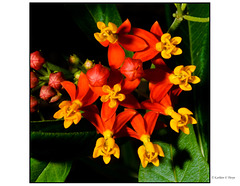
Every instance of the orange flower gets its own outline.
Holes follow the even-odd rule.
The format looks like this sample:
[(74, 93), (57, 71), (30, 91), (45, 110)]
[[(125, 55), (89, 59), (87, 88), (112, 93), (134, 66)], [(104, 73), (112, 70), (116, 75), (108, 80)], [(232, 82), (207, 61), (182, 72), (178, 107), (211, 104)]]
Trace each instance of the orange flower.
[(134, 129), (134, 130), (131, 129), (127, 127), (125, 129), (129, 136), (133, 137), (142, 141), (143, 145), (138, 148), (138, 154), (141, 161), (142, 166), (145, 168), (148, 164), (148, 163), (152, 163), (156, 166), (159, 166), (159, 161), (158, 156), (164, 157), (164, 153), (162, 149), (158, 144), (154, 144), (150, 141), (150, 137), (155, 127), (159, 114), (155, 112), (151, 111), (149, 111), (142, 117), (138, 112), (131, 120), (131, 124)]
[(158, 59), (160, 58), (168, 59), (173, 55), (180, 55), (182, 52), (182, 50), (175, 46), (181, 42), (181, 37), (175, 37), (171, 38), (171, 35), (168, 33), (163, 34), (163, 33), (160, 26), (158, 22), (156, 21), (152, 26), (150, 32), (147, 31), (139, 28), (133, 28), (132, 30), (134, 35), (138, 36), (144, 39), (147, 43), (149, 47), (141, 51), (136, 52), (133, 57), (135, 59), (140, 59), (144, 62), (153, 59), (152, 63), (157, 64), (165, 63), (161, 60)]
[(131, 109), (126, 110), (120, 113), (116, 116), (116, 113), (113, 114), (109, 112), (108, 111), (107, 107), (102, 106), (101, 115), (100, 117), (97, 107), (91, 110), (86, 111), (83, 115), (86, 119), (90, 121), (96, 128), (98, 132), (102, 134), (103, 136), (98, 139), (95, 146), (93, 154), (93, 158), (96, 158), (100, 156), (103, 156), (103, 160), (105, 164), (109, 163), (111, 159), (111, 155), (115, 156), (117, 158), (121, 157), (120, 156), (120, 150), (118, 146), (115, 142), (115, 136), (121, 129), (136, 113), (137, 112)]
[(130, 35), (128, 34), (131, 30), (131, 24), (129, 20), (128, 19), (122, 23), (119, 28), (113, 23), (109, 22), (107, 27), (104, 22), (97, 22), (97, 25), (98, 29), (102, 32), (98, 33), (95, 33), (94, 36), (98, 42), (104, 46), (105, 47), (109, 46), (108, 50), (108, 54), (109, 66), (114, 69), (118, 69), (122, 64), (124, 60), (125, 56), (125, 53), (121, 46), (125, 49), (129, 51), (140, 51), (146, 48), (147, 46), (146, 42), (142, 39), (134, 35)]
[(95, 102), (96, 100), (99, 96), (93, 92), (91, 91), (93, 90), (89, 89), (89, 85), (88, 80), (86, 76), (82, 71), (81, 73), (78, 82), (77, 90), (76, 87), (73, 83), (68, 81), (64, 81), (61, 83), (63, 87), (68, 93), (71, 99), (71, 101), (64, 101), (59, 104), (59, 106), (60, 110), (55, 113), (53, 117), (56, 119), (64, 118), (64, 128), (66, 128), (70, 127), (72, 123), (77, 124), (81, 119), (81, 115), (80, 110), (84, 111), (87, 107), (88, 106)]

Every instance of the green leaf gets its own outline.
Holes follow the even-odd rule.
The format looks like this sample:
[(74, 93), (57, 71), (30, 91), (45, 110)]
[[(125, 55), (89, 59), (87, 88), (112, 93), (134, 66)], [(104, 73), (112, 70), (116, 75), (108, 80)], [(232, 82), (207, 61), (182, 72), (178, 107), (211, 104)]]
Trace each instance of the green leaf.
[[(203, 23), (188, 21), (189, 33), (189, 39), (191, 59), (191, 64), (196, 65), (195, 75), (201, 78), (201, 82), (195, 86), (193, 90), (194, 98), (195, 112), (194, 110), (196, 120), (198, 121), (197, 130), (197, 134), (199, 143), (202, 153), (206, 160), (210, 159), (209, 158), (209, 139), (210, 131), (209, 133), (210, 123), (210, 67), (209, 44), (209, 23)], [(188, 4), (188, 11), (191, 16), (204, 17), (209, 17), (209, 4)]]
[(65, 78), (68, 79), (72, 79), (74, 77), (72, 73), (69, 71), (63, 68), (53, 64), (49, 62), (46, 63), (46, 64), (49, 69), (53, 71), (63, 72), (61, 73), (63, 73)]
[(182, 132), (179, 134), (174, 132), (170, 130), (165, 133), (165, 135), (162, 134), (160, 135), (161, 141), (154, 141), (154, 143), (159, 144), (162, 148), (164, 152), (165, 156), (166, 157), (160, 158), (160, 165), (157, 167), (150, 163), (145, 169), (140, 165), (139, 176), (139, 182), (209, 182), (209, 165), (204, 159), (200, 151), (196, 138), (192, 125), (189, 125), (190, 133), (191, 134), (187, 135)]
[(64, 182), (68, 175), (71, 168), (72, 164), (70, 161), (66, 162), (53, 162), (51, 161), (47, 163), (48, 162), (43, 161), (43, 162), (33, 158), (31, 158), (31, 182)]
[(91, 40), (96, 40), (93, 36), (94, 33), (100, 31), (97, 27), (97, 22), (99, 22), (100, 21), (106, 23), (104, 24), (108, 24), (108, 22), (112, 22), (118, 26), (120, 26), (122, 22), (121, 18), (115, 5), (113, 4), (107, 4), (103, 3), (105, 4), (66, 4), (65, 6), (72, 15), (73, 18), (75, 22), (85, 35)]

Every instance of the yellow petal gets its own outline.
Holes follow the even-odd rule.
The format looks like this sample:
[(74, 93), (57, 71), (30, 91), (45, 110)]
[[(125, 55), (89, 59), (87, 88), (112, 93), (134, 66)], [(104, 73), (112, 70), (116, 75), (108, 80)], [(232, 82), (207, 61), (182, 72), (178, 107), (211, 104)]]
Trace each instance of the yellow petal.
[(70, 127), (73, 122), (74, 121), (65, 119), (64, 122), (64, 128), (66, 129)]
[(63, 108), (65, 106), (70, 106), (71, 104), (71, 102), (69, 101), (63, 101), (59, 104), (59, 108)]
[(80, 112), (76, 112), (75, 115), (75, 119), (73, 120), (74, 124), (78, 124), (81, 119), (81, 113)]
[(102, 91), (106, 93), (110, 93), (111, 91), (111, 90), (110, 86), (106, 85), (105, 84), (102, 88)]
[(180, 83), (180, 81), (178, 77), (173, 74), (170, 74), (169, 77), (170, 82), (174, 84), (175, 85), (181, 84)]
[(191, 91), (192, 90), (192, 86), (189, 84), (185, 85), (183, 82), (183, 84), (179, 84), (179, 86), (182, 90), (187, 91)]
[(166, 33), (162, 35), (161, 38), (161, 42), (165, 43), (171, 39), (171, 35), (168, 33)]
[(101, 149), (100, 148), (96, 148), (95, 146), (93, 153), (93, 158), (96, 158), (104, 154), (101, 153)]
[(99, 42), (103, 42), (107, 39), (104, 37), (103, 38), (101, 33), (94, 33), (94, 35), (95, 39)]
[(155, 149), (153, 144), (151, 143), (153, 142), (149, 142), (145, 143), (145, 145), (146, 151), (151, 152), (155, 152)]
[(170, 127), (175, 131), (178, 133), (179, 133), (179, 130), (177, 125), (177, 121), (174, 119), (173, 118), (170, 122)]
[(165, 156), (163, 151), (160, 145), (156, 144), (153, 144), (156, 152), (157, 152), (159, 156), (164, 157)]
[(174, 55), (178, 55), (182, 54), (182, 49), (181, 49), (177, 47), (170, 53)]
[(108, 164), (110, 162), (111, 158), (111, 156), (109, 155), (107, 156), (103, 156), (103, 160), (105, 164)]
[(102, 96), (101, 96), (100, 100), (103, 102), (107, 102), (109, 99), (109, 95), (104, 95)]
[(118, 100), (121, 101), (122, 101), (126, 98), (124, 94), (118, 94)]
[(175, 111), (171, 113), (171, 117), (177, 121), (180, 121), (181, 120), (181, 116), (178, 112), (177, 114)]
[(145, 147), (146, 146), (142, 145), (138, 148), (138, 154), (140, 159), (142, 159), (146, 152)]
[(117, 26), (113, 23), (109, 22), (108, 25), (109, 29), (113, 32), (111, 33), (116, 33), (117, 31)]
[(161, 53), (161, 55), (164, 59), (168, 59), (171, 58), (171, 54), (169, 53), (165, 50), (164, 49)]
[(183, 65), (180, 65), (174, 68), (174, 73), (175, 75), (179, 75), (184, 67)]
[(196, 68), (196, 66), (194, 65), (189, 65), (185, 67), (185, 68), (186, 71), (191, 70), (189, 71), (194, 72)]
[(158, 42), (158, 44), (157, 42), (155, 47), (157, 51), (161, 52), (163, 50), (164, 46), (162, 42)]
[(181, 129), (183, 133), (184, 132), (186, 134), (190, 134), (190, 131), (188, 127), (186, 126), (182, 126), (184, 127), (180, 127), (180, 131)]
[(178, 108), (178, 113), (182, 115), (192, 115), (193, 113), (188, 109), (184, 107), (183, 107), (179, 109)]
[(196, 76), (191, 76), (191, 78), (189, 80), (190, 83), (196, 84), (200, 82), (200, 78)]
[(110, 99), (108, 106), (111, 108), (113, 108), (117, 106), (117, 101), (114, 99)]
[(118, 145), (116, 144), (115, 143), (114, 150), (115, 151), (113, 155), (117, 158), (119, 159), (120, 155), (120, 150)]
[(157, 158), (155, 158), (152, 162), (154, 166), (158, 167), (160, 163), (159, 164), (159, 159)]
[(115, 144), (115, 141), (112, 137), (107, 139), (107, 144), (108, 148), (113, 149), (113, 148)]
[(98, 140), (96, 142), (95, 148), (97, 148), (104, 145), (105, 141), (106, 140), (102, 137), (98, 138)]
[(105, 28), (106, 28), (106, 27), (105, 23), (101, 22), (97, 22), (97, 26), (99, 30), (101, 30)]
[(196, 119), (191, 116), (188, 117), (189, 124), (197, 124), (197, 123)]
[(119, 84), (115, 84), (113, 88), (114, 91), (116, 92), (120, 92), (121, 90), (121, 85)]
[(64, 117), (64, 113), (62, 109), (58, 110), (53, 116), (55, 119), (59, 119), (63, 117)]
[(180, 43), (181, 43), (182, 39), (183, 38), (176, 36), (178, 37), (173, 37), (171, 40), (171, 44), (176, 45)]

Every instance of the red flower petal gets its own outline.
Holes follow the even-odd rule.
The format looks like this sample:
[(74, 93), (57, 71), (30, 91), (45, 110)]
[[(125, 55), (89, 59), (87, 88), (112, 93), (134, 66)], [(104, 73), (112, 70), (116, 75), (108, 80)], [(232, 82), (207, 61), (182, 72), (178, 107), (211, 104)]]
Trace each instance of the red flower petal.
[(131, 124), (134, 129), (139, 135), (140, 136), (144, 134), (147, 134), (145, 126), (145, 122), (142, 116), (140, 116), (142, 115), (138, 113), (132, 118), (131, 123)]
[(160, 41), (151, 33), (145, 30), (138, 28), (132, 28), (132, 30), (133, 34), (139, 37), (144, 39), (149, 45), (154, 46), (155, 49), (155, 47), (156, 43)]
[(117, 31), (118, 34), (129, 33), (131, 30), (131, 24), (129, 20), (127, 18), (119, 27)]
[(135, 109), (141, 109), (141, 105), (135, 97), (131, 94), (127, 94), (125, 95), (126, 97), (123, 101), (119, 102), (119, 104), (125, 107)]
[(101, 113), (101, 117), (103, 121), (104, 122), (105, 122), (113, 116), (113, 114), (115, 114), (119, 104), (119, 101), (117, 101), (117, 106), (113, 108), (110, 108), (108, 104), (109, 104), (109, 101), (105, 102), (102, 103)]
[(77, 98), (78, 100), (79, 98), (80, 102), (87, 93), (89, 89), (89, 83), (86, 75), (82, 72), (81, 72), (78, 80), (77, 93)]
[(86, 111), (82, 114), (84, 118), (85, 118), (95, 126), (98, 132), (100, 132), (102, 134), (105, 130), (104, 126), (102, 122), (102, 120), (98, 113), (97, 113), (93, 110), (95, 110), (93, 107), (91, 111), (91, 109), (85, 110)]
[(122, 129), (117, 133), (115, 135), (116, 138), (129, 136), (137, 139), (140, 139), (140, 137), (135, 131), (128, 127), (127, 128), (125, 124)]
[(91, 90), (95, 93), (100, 96), (107, 94), (102, 91), (102, 87), (94, 87), (90, 86)]
[(159, 41), (160, 39), (160, 38), (163, 34), (162, 30), (157, 20), (152, 26), (150, 30), (150, 32), (156, 35), (157, 36), (159, 36)]
[(76, 87), (72, 82), (68, 81), (65, 81), (61, 82), (61, 84), (63, 87), (68, 93), (71, 98), (71, 101), (74, 101), (76, 98)]
[(131, 119), (136, 113), (136, 111), (131, 109), (128, 109), (122, 112), (117, 115), (113, 129), (114, 133), (116, 133)]
[(135, 53), (132, 58), (135, 59), (139, 59), (143, 62), (153, 59), (159, 52), (154, 48), (151, 47), (144, 50), (139, 52), (137, 52)]
[(91, 90), (90, 88), (89, 90), (82, 100), (83, 105), (84, 107), (92, 104), (98, 99), (99, 95)]
[(173, 85), (169, 80), (170, 79), (166, 78), (164, 79), (160, 82), (155, 85), (152, 89), (150, 93), (150, 99), (154, 102), (160, 102), (165, 96), (169, 91)]
[(125, 57), (125, 53), (124, 51), (118, 43), (117, 42), (113, 44), (109, 44), (108, 53), (108, 57), (109, 65), (111, 69), (117, 69), (121, 66), (123, 62)]
[(157, 119), (158, 119), (159, 114), (153, 111), (151, 111), (147, 112), (144, 116), (144, 118), (146, 122), (146, 132), (150, 135), (151, 135), (155, 127)]
[(125, 94), (129, 94), (130, 93), (137, 88), (140, 82), (140, 79), (136, 79), (132, 81), (130, 81), (126, 79), (125, 78), (122, 82), (121, 86), (122, 88), (121, 93)]
[(105, 42), (99, 42), (102, 46), (107, 47), (109, 45), (109, 41), (107, 40), (103, 41)]
[(123, 77), (120, 71), (115, 69), (112, 69), (110, 72), (109, 78), (108, 80), (108, 84), (111, 88), (116, 84), (121, 84), (121, 83), (123, 79)]
[(129, 51), (139, 51), (143, 50), (148, 47), (147, 43), (142, 39), (139, 37), (132, 35), (120, 35), (118, 39), (119, 44), (121, 44), (121, 46), (125, 49)]
[(141, 104), (144, 109), (151, 110), (157, 112), (161, 114), (165, 114), (165, 110), (166, 108), (165, 106), (158, 103), (153, 103), (149, 100), (148, 100), (141, 102)]
[(115, 112), (112, 116), (105, 121), (103, 121), (105, 129), (105, 130), (109, 129), (107, 130), (113, 131), (114, 126), (115, 124), (116, 114)]

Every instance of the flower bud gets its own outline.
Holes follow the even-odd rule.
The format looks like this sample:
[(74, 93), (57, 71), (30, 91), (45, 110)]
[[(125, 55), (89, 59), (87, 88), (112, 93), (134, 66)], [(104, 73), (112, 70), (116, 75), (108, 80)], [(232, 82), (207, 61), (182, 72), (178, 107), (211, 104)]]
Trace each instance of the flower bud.
[(36, 87), (39, 81), (35, 73), (34, 72), (30, 72), (30, 88), (32, 88)]
[(138, 78), (141, 78), (143, 74), (143, 72), (142, 61), (139, 59), (133, 59), (128, 57), (128, 58), (125, 59), (123, 64), (120, 70), (120, 71), (128, 80), (132, 81)]
[(36, 111), (37, 110), (36, 107), (38, 104), (38, 102), (36, 98), (32, 96), (30, 96), (30, 111), (31, 113)]
[(49, 83), (48, 83), (51, 87), (59, 90), (61, 87), (61, 82), (64, 81), (64, 77), (62, 72), (58, 72), (54, 73), (51, 73), (49, 77)]
[(92, 60), (87, 59), (83, 65), (87, 71), (88, 70), (91, 69), (94, 65), (94, 64)]
[(45, 59), (41, 56), (39, 51), (36, 51), (30, 54), (30, 67), (36, 70), (40, 70), (42, 66), (45, 62)]
[(74, 55), (70, 55), (69, 60), (69, 61), (71, 64), (78, 65), (80, 61), (80, 60), (77, 56), (76, 54), (72, 54)]
[(48, 86), (42, 86), (40, 92), (40, 98), (46, 101), (50, 98), (56, 95), (56, 93), (54, 89), (52, 87)]
[(57, 101), (61, 98), (61, 94), (58, 94), (54, 96), (50, 99), (49, 103), (52, 103)]
[(95, 87), (99, 87), (105, 85), (107, 82), (107, 80), (110, 74), (109, 70), (107, 68), (100, 64), (96, 64), (93, 68), (89, 69), (86, 74), (88, 79), (91, 86)]

